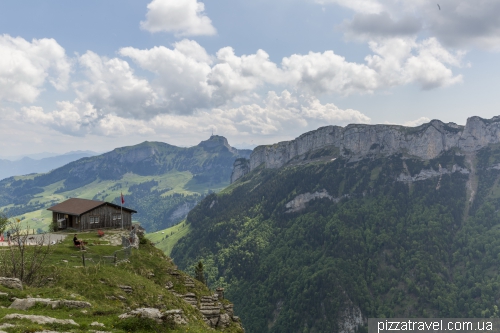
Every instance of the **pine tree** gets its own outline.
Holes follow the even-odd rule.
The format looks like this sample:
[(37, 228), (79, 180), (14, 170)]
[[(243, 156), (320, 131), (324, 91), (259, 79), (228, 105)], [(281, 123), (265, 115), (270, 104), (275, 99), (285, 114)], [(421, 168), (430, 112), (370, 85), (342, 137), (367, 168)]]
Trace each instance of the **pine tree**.
[(204, 267), (202, 262), (200, 260), (197, 265), (195, 267), (195, 277), (196, 279), (204, 284), (206, 284), (204, 273)]

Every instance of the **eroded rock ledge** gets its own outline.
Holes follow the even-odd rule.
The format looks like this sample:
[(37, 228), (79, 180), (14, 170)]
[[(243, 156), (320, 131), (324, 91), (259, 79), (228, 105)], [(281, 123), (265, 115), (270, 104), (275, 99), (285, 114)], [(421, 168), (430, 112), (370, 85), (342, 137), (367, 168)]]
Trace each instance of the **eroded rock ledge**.
[(299, 211), (305, 208), (307, 203), (315, 199), (322, 198), (326, 198), (334, 202), (334, 203), (338, 203), (342, 198), (335, 198), (330, 195), (324, 188), (322, 191), (311, 193), (309, 192), (302, 194), (297, 195), (296, 197), (285, 205), (287, 209), (286, 213), (290, 213)]
[(402, 173), (398, 176), (397, 181), (406, 182), (413, 182), (420, 181), (435, 177), (441, 176), (445, 174), (449, 174), (457, 172), (464, 174), (469, 174), (470, 172), (469, 170), (461, 167), (457, 165), (453, 165), (452, 170), (445, 169), (440, 167), (438, 171), (431, 169), (425, 169), (421, 170), (417, 175), (412, 176), (406, 173)]

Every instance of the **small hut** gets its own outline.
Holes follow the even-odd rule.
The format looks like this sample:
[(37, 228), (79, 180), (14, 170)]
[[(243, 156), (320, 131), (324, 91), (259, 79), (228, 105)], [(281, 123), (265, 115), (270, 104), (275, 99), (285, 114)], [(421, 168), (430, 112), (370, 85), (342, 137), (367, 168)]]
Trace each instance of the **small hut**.
[(53, 223), (58, 225), (58, 230), (70, 228), (82, 231), (86, 230), (106, 228), (127, 228), (131, 226), (132, 222), (132, 214), (137, 213), (135, 210), (107, 202), (76, 198), (71, 198), (47, 209), (53, 212)]

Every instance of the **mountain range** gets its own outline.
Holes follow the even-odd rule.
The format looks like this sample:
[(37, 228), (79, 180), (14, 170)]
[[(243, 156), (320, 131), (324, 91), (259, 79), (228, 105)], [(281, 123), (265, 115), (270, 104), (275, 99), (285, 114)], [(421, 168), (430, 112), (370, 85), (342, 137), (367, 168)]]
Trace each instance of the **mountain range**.
[(56, 156), (44, 157), (39, 159), (31, 157), (24, 157), (14, 160), (0, 159), (0, 180), (9, 177), (19, 175), (24, 175), (34, 173), (44, 173), (84, 157), (88, 157), (97, 155), (97, 153), (90, 151), (77, 151), (59, 155), (53, 154)]
[(46, 173), (12, 177), (0, 181), (0, 207), (7, 216), (29, 220), (30, 228), (47, 230), (50, 219), (50, 215), (46, 208), (69, 197), (75, 197), (108, 201), (117, 203), (121, 193), (125, 196), (126, 206), (131, 207), (139, 213), (133, 216), (148, 230), (161, 229), (182, 220), (190, 209), (205, 195), (212, 191), (217, 191), (228, 185), (235, 158), (249, 157), (251, 150), (238, 150), (230, 146), (225, 138), (220, 136), (213, 136), (194, 147), (183, 148), (159, 142), (145, 142), (134, 146), (118, 148), (110, 152), (97, 156), (82, 158)]

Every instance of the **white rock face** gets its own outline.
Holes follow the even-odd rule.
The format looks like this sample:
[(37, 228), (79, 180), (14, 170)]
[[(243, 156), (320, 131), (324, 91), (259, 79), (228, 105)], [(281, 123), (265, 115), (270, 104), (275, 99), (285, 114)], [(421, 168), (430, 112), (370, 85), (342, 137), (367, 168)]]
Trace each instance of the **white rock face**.
[(339, 333), (355, 333), (358, 327), (363, 325), (364, 321), (360, 308), (353, 305), (346, 308), (339, 323), (339, 329), (340, 327)]
[(278, 168), (284, 165), (294, 158), (315, 150), (331, 146), (339, 149), (342, 155), (357, 156), (365, 156), (371, 154), (379, 154), (385, 156), (397, 153), (403, 153), (424, 159), (431, 159), (436, 157), (441, 153), (453, 148), (457, 148), (465, 152), (472, 152), (491, 144), (500, 142), (500, 116), (488, 120), (477, 117), (472, 117), (468, 119), (465, 127), (450, 123), (446, 124), (438, 120), (412, 128), (395, 125), (369, 125), (359, 124), (349, 125), (344, 128), (337, 126), (327, 126), (304, 134), (294, 140), (282, 142), (273, 145), (256, 147), (250, 157), (250, 171), (264, 163), (266, 168)]
[(231, 176), (231, 183), (242, 177), (247, 174), (250, 170), (249, 162), (248, 160), (243, 158), (238, 158), (240, 159), (236, 159), (233, 165), (233, 170)]
[(27, 310), (37, 304), (43, 304), (49, 306), (53, 309), (64, 306), (64, 307), (75, 308), (86, 308), (91, 307), (91, 304), (87, 302), (70, 300), (56, 300), (40, 298), (28, 298), (24, 299), (15, 299), (13, 303), (8, 307), (12, 309), (23, 310)]
[(0, 285), (2, 285), (8, 288), (15, 289), (23, 290), (23, 286), (21, 281), (19, 279), (15, 278), (0, 277)]
[(139, 308), (119, 316), (120, 319), (124, 319), (134, 317), (147, 318), (152, 319), (160, 323), (162, 320), (163, 315), (160, 310), (159, 310), (155, 308)]
[(58, 319), (46, 316), (32, 315), (27, 315), (19, 314), (13, 313), (15, 314), (9, 314), (5, 316), (4, 315), (4, 319), (25, 319), (40, 324), (46, 324), (55, 323), (62, 324), (79, 326), (74, 320), (70, 319)]
[(173, 324), (183, 325), (187, 324), (187, 319), (184, 317), (183, 310), (179, 309), (168, 310), (162, 313), (159, 309), (153, 308), (139, 308), (126, 313), (119, 316), (120, 319), (124, 319), (133, 317), (146, 318), (152, 319), (159, 323), (164, 321), (169, 322), (175, 323)]
[(459, 172), (463, 174), (469, 174), (470, 171), (461, 167), (457, 165), (453, 165), (452, 170), (448, 170), (445, 168), (441, 168), (437, 171), (433, 169), (425, 169), (421, 170), (419, 174), (413, 176), (403, 173), (398, 176), (397, 181), (406, 182), (412, 182), (419, 181), (439, 176), (456, 172)]
[(340, 201), (340, 198), (335, 198), (328, 194), (328, 192), (324, 189), (319, 192), (309, 193), (309, 192), (302, 194), (298, 195), (292, 200), (285, 205), (287, 209), (286, 213), (290, 213), (299, 211), (305, 208), (307, 203), (312, 200), (319, 198), (327, 198), (336, 203)]
[(102, 323), (96, 322), (93, 322), (89, 325), (93, 326), (104, 327), (106, 326)]

